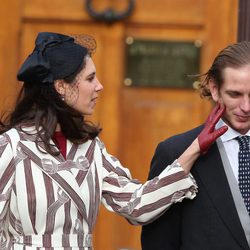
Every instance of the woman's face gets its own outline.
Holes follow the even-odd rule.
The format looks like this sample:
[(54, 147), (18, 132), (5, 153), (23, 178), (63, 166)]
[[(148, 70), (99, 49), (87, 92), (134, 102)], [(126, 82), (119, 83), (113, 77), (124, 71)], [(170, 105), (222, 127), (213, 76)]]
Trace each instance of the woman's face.
[(64, 101), (71, 107), (78, 111), (83, 115), (89, 115), (93, 114), (99, 93), (103, 88), (102, 84), (99, 81), (96, 76), (96, 70), (95, 66), (91, 57), (87, 57), (85, 62), (86, 64), (84, 68), (79, 73), (76, 77), (76, 81), (70, 84), (64, 82), (62, 83), (64, 93), (56, 87), (57, 91), (64, 97)]

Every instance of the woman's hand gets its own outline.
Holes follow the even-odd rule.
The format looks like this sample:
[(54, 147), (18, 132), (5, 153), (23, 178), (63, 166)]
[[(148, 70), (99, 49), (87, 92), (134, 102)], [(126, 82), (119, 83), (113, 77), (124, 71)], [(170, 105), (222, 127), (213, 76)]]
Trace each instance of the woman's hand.
[(215, 142), (217, 138), (226, 132), (228, 128), (227, 126), (223, 126), (220, 128), (216, 130), (215, 131), (215, 126), (218, 121), (221, 117), (225, 110), (225, 106), (222, 104), (217, 104), (213, 109), (209, 116), (208, 117), (205, 123), (205, 125), (203, 129), (199, 135), (198, 136), (198, 140), (201, 154), (205, 154), (208, 150), (211, 145)]
[(221, 117), (224, 111), (225, 111), (225, 107), (221, 104), (217, 104), (212, 111), (208, 117), (206, 121), (203, 129), (196, 139), (191, 144), (178, 159), (178, 163), (179, 162), (186, 173), (189, 173), (195, 161), (200, 155), (201, 154), (205, 154), (209, 148), (215, 141), (217, 138), (227, 131), (228, 127), (224, 126), (216, 130), (215, 131), (215, 126), (218, 121)]

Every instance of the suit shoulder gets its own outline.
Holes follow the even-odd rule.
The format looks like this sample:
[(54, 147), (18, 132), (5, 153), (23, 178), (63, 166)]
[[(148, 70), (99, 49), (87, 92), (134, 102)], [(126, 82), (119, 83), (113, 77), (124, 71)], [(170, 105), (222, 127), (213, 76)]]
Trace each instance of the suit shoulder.
[(151, 163), (149, 178), (150, 179), (160, 174), (163, 169), (168, 165), (169, 165), (182, 154), (185, 150), (197, 136), (200, 132), (202, 130), (202, 126), (200, 126), (193, 129), (180, 134), (175, 135), (159, 143), (152, 158)]
[(181, 144), (188, 145), (196, 138), (201, 131), (203, 127), (203, 125), (201, 125), (197, 127), (182, 133), (174, 135), (168, 138), (163, 141), (160, 142), (158, 146), (159, 147), (163, 146), (164, 147), (168, 145), (173, 145), (171, 144), (177, 145)]

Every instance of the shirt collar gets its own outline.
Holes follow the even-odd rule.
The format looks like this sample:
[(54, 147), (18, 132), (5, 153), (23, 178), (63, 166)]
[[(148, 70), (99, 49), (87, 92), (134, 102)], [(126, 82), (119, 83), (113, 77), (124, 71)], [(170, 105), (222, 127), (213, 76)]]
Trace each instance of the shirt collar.
[[(234, 139), (235, 138), (239, 136), (241, 136), (241, 134), (230, 127), (221, 119), (217, 122), (216, 126), (216, 130), (217, 129), (225, 125), (228, 126), (228, 130), (222, 135), (220, 137), (223, 143), (224, 142), (229, 141)], [(250, 136), (250, 129), (246, 134), (246, 135)]]

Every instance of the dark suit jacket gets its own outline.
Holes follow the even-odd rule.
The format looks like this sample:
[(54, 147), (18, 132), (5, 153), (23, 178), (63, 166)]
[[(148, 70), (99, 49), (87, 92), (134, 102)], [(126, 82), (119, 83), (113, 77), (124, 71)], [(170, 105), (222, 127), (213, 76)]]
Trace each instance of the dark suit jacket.
[[(219, 152), (215, 142), (206, 154), (200, 157), (195, 163), (192, 169), (192, 173), (198, 185), (198, 192), (196, 197), (192, 200), (185, 199), (183, 202), (175, 204), (160, 217), (155, 221), (143, 227), (141, 236), (142, 250), (239, 250), (250, 250), (238, 216)], [(163, 170), (165, 166), (173, 162), (187, 148), (200, 132), (203, 127), (199, 127), (182, 134), (174, 136), (160, 143), (157, 148), (151, 164), (151, 169), (149, 175), (149, 180), (159, 174)]]

